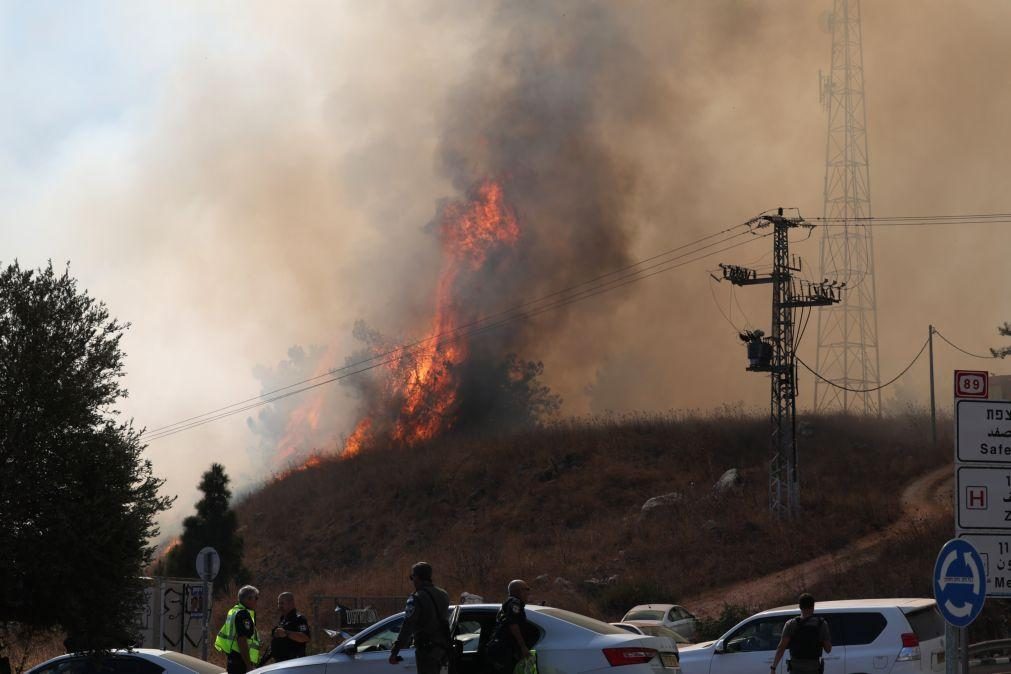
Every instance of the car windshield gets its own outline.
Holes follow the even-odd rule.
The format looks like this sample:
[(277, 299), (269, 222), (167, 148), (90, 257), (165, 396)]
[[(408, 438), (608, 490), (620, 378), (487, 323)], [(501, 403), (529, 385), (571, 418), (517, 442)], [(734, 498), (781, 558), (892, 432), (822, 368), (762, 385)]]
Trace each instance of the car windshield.
[(191, 656), (179, 653), (168, 651), (161, 655), (162, 658), (174, 662), (183, 666), (200, 674), (220, 674), (225, 671), (222, 667), (204, 661)]
[(664, 615), (664, 611), (650, 610), (640, 610), (629, 612), (624, 618), (625, 621), (636, 620), (662, 620)]
[(601, 634), (627, 634), (626, 630), (595, 619), (565, 610), (554, 608), (542, 608), (538, 612), (578, 626), (585, 629)]

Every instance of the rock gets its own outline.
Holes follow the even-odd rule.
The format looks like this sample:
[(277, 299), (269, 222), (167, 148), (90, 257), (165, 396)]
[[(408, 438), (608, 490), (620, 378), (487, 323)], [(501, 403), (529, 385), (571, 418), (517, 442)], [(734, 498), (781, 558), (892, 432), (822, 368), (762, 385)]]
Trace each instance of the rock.
[(537, 576), (533, 581), (537, 584), (541, 584), (546, 583), (549, 579), (549, 574), (542, 574)]
[(641, 509), (641, 514), (646, 514), (658, 508), (667, 507), (681, 503), (683, 500), (683, 495), (679, 492), (671, 492), (663, 495), (653, 497), (647, 500), (643, 505)]
[(556, 577), (554, 583), (558, 589), (568, 592), (572, 592), (574, 588), (572, 582), (562, 577)]
[(708, 533), (713, 533), (719, 531), (719, 526), (715, 520), (710, 519), (705, 521), (701, 526), (702, 530)]
[(731, 468), (724, 473), (713, 486), (715, 493), (719, 495), (724, 495), (730, 492), (739, 490), (743, 485), (743, 479), (740, 475), (739, 471), (735, 468)]

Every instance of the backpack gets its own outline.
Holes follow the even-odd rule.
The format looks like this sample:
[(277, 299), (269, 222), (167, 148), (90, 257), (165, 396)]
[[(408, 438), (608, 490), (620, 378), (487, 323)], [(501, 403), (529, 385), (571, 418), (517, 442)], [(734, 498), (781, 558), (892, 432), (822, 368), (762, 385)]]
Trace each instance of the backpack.
[(806, 660), (817, 660), (821, 658), (823, 647), (821, 632), (825, 620), (818, 616), (812, 616), (806, 619), (797, 618), (797, 628), (790, 640), (789, 647), (791, 658)]

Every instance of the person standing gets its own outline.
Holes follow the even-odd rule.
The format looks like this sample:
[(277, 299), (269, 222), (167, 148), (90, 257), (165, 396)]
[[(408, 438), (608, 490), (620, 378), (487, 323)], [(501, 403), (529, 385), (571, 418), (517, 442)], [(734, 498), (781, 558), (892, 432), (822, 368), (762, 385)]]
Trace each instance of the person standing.
[(486, 648), (489, 666), (497, 673), (506, 674), (513, 672), (519, 662), (529, 657), (530, 653), (525, 632), (527, 627), (525, 605), (529, 596), (530, 588), (524, 581), (518, 579), (510, 581), (507, 588), (508, 597), (501, 607), (496, 616), (494, 632)]
[(259, 591), (251, 585), (245, 585), (238, 591), (237, 602), (229, 611), (224, 623), (215, 640), (215, 649), (227, 655), (227, 674), (244, 674), (258, 666), (260, 659), (260, 641), (255, 624), (255, 611), (258, 601)]
[(434, 585), (432, 578), (433, 572), (431, 565), (426, 562), (418, 562), (411, 567), (410, 579), (415, 589), (408, 599), (405, 608), (405, 618), (399, 634), (390, 654), (389, 663), (396, 664), (402, 661), (398, 651), (410, 646), (413, 635), (418, 674), (438, 674), (450, 655), (450, 638), (448, 621), (449, 601), (446, 591)]
[(772, 665), (772, 671), (775, 671), (786, 649), (789, 648), (790, 658), (787, 663), (789, 671), (793, 674), (819, 674), (823, 671), (822, 652), (829, 653), (832, 649), (831, 637), (828, 624), (824, 618), (814, 615), (815, 600), (811, 594), (804, 593), (799, 596), (799, 605), (801, 615), (786, 622)]
[(278, 595), (277, 606), (280, 613), (279, 623), (273, 629), (271, 633), (272, 638), (268, 654), (261, 662), (262, 665), (271, 659), (278, 662), (305, 656), (307, 645), (311, 637), (307, 619), (296, 610), (295, 602), (293, 593), (285, 591)]

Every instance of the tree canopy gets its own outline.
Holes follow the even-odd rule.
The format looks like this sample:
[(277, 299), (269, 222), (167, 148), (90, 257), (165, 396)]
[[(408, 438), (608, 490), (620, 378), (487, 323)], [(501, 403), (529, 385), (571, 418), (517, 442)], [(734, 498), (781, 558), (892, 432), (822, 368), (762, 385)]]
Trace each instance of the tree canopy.
[(0, 270), (0, 522), (0, 547), (5, 561), (0, 567), (0, 627), (24, 630), (62, 629), (77, 650), (101, 649), (132, 643), (143, 588), (139, 577), (152, 554), (150, 539), (158, 534), (154, 518), (171, 504), (171, 498), (158, 495), (164, 481), (154, 476), (150, 462), (142, 457), (143, 445), (131, 422), (117, 421), (116, 402), (128, 395), (120, 382), (125, 361), (119, 340), (129, 326), (113, 319), (105, 305), (79, 290), (68, 269), (58, 274), (52, 266), (28, 271), (15, 262)]
[(179, 543), (167, 553), (163, 570), (169, 576), (193, 577), (196, 572), (195, 561), (200, 550), (208, 546), (214, 547), (221, 558), (220, 570), (214, 581), (215, 592), (219, 593), (226, 588), (231, 581), (245, 582), (246, 572), (242, 565), (243, 539), (237, 534), (238, 522), (236, 514), (230, 507), (231, 492), (228, 488), (229, 479), (222, 464), (215, 463), (203, 474), (199, 487), (204, 496), (196, 505), (196, 514), (185, 519), (183, 523), (183, 533)]
[[(1011, 355), (1011, 346), (1006, 346), (995, 349), (990, 348), (992, 355), (996, 358), (1004, 358)], [(1003, 336), (1011, 336), (1011, 324), (1006, 322), (1002, 324), (1004, 325), (998, 326), (998, 333)]]

